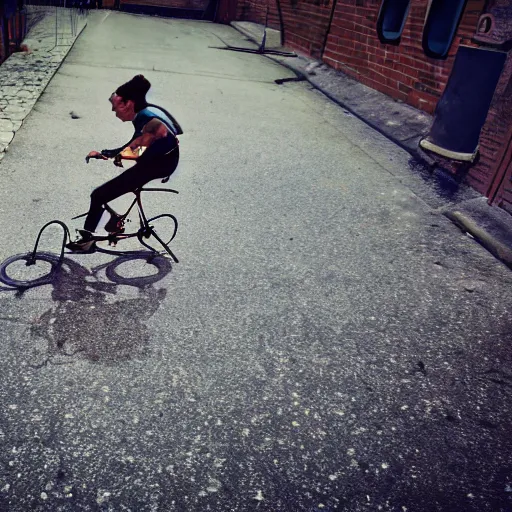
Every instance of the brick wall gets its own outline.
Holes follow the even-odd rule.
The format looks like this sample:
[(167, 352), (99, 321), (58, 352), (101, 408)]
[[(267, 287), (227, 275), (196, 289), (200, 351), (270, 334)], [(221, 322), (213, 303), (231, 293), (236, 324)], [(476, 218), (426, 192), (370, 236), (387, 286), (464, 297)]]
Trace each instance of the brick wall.
[(506, 156), (502, 166), (502, 168), (505, 174), (497, 197), (495, 203), (502, 208), (512, 214), (512, 129), (510, 133), (509, 143)]
[[(487, 195), (495, 172), (503, 154), (504, 148), (508, 142), (508, 138), (512, 123), (512, 54), (509, 54), (505, 67), (499, 82), (485, 123), (480, 136), (480, 160), (469, 172), (467, 179), (471, 186), (483, 194)], [(457, 172), (461, 165), (455, 163), (451, 165)]]
[(332, 8), (332, 0), (279, 0), (283, 21), (283, 27), (281, 27), (277, 2), (278, 0), (238, 0), (237, 19), (243, 21), (250, 21), (264, 25), (266, 12), (268, 7), (268, 27), (280, 30), (284, 28), (285, 44), (315, 58), (321, 58), (322, 51), (327, 31)]
[(459, 44), (472, 45), (471, 38), (475, 32), (479, 16), (484, 7), (485, 0), (469, 0), (447, 59), (439, 60), (426, 57), (421, 45), (423, 27), (429, 0), (413, 0), (399, 46), (381, 44), (377, 36), (376, 25), (381, 0), (338, 0), (323, 59), (329, 65), (344, 72), (369, 86), (427, 112), (432, 113), (443, 91), (454, 63), (454, 58)]
[(285, 44), (309, 55), (315, 58), (321, 58), (323, 48), (329, 24), (332, 8), (332, 0), (285, 0), (282, 4), (283, 22), (285, 29)]
[(17, 11), (9, 18), (5, 18), (5, 12), (0, 5), (0, 63), (9, 57), (10, 54), (17, 50), (23, 39), (24, 39), (27, 28), (26, 12)]
[[(371, 87), (429, 113), (433, 112), (449, 77), (459, 44), (471, 45), (479, 17), (487, 0), (469, 0), (447, 59), (439, 60), (426, 57), (421, 46), (422, 33), (429, 0), (412, 0), (411, 7), (399, 46), (381, 44), (378, 38), (376, 27), (381, 0), (338, 0), (336, 6), (326, 44), (323, 48), (329, 26), (333, 0), (280, 0), (284, 27), (285, 45), (314, 58), (322, 58), (325, 63), (344, 72)], [(264, 23), (267, 6), (269, 10), (269, 27), (280, 29), (277, 0), (238, 0), (237, 20)]]
[(202, 10), (206, 9), (208, 4), (208, 0), (121, 0), (120, 3), (121, 9), (123, 5), (131, 5), (157, 7), (173, 9), (195, 9)]
[(267, 13), (267, 7), (268, 9), (268, 27), (278, 30), (281, 30), (279, 15), (276, 0), (239, 0), (237, 4), (237, 12), (236, 19), (240, 21), (249, 21), (261, 24), (265, 24)]
[[(315, 58), (321, 58), (327, 64), (388, 95), (429, 113), (433, 113), (448, 81), (459, 45), (474, 46), (485, 43), (512, 41), (512, 0), (468, 0), (447, 58), (443, 60), (429, 58), (425, 55), (421, 44), (424, 24), (430, 0), (413, 0), (399, 46), (382, 44), (378, 38), (376, 26), (381, 0), (338, 0), (328, 32), (333, 0), (281, 0), (285, 41), (286, 45)], [(509, 52), (507, 63), (498, 85), (487, 119), (480, 136), (480, 160), (474, 165), (462, 164), (435, 156), (442, 166), (461, 176), (465, 175), (468, 182), (482, 194), (487, 195), (495, 179), (512, 126), (512, 57)], [(270, 27), (280, 29), (276, 0), (238, 0), (237, 19), (264, 23), (267, 4), (270, 11)], [(488, 12), (497, 26), (488, 34), (477, 34), (478, 19), (483, 12)], [(509, 188), (503, 202), (512, 201), (512, 193)], [(322, 48), (327, 35), (326, 46)]]

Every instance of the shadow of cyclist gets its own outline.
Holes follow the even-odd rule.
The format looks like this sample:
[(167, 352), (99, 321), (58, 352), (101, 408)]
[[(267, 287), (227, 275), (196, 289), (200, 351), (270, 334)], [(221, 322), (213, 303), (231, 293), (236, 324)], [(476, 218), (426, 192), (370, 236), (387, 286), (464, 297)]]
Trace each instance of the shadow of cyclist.
[[(157, 257), (151, 259), (151, 264), (158, 271), (145, 276), (125, 278), (115, 270), (142, 256), (124, 256), (104, 265), (90, 270), (65, 257), (60, 271), (51, 282), (54, 305), (32, 322), (30, 329), (31, 365), (39, 367), (49, 364), (69, 364), (80, 359), (111, 364), (137, 358), (146, 358), (150, 351), (150, 333), (146, 323), (158, 309), (168, 292), (163, 288), (157, 288), (153, 285), (171, 272), (172, 266), (167, 258)], [(105, 276), (114, 282), (107, 281), (99, 275), (101, 270), (105, 270)]]

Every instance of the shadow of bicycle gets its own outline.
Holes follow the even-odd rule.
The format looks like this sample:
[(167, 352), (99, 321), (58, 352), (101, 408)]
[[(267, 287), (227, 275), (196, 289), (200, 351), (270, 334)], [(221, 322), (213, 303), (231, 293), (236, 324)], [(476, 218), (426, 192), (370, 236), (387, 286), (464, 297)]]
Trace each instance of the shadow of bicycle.
[[(121, 256), (108, 263), (89, 269), (68, 258), (64, 258), (57, 272), (53, 272), (50, 280), (46, 283), (52, 286), (51, 296), (53, 303), (49, 309), (29, 323), (26, 352), (29, 356), (30, 366), (38, 368), (50, 364), (70, 364), (82, 360), (110, 364), (147, 357), (150, 351), (150, 334), (146, 323), (159, 308), (167, 293), (166, 288), (157, 288), (153, 286), (172, 271), (171, 261), (164, 257), (141, 252), (136, 255)], [(47, 260), (59, 257), (48, 253), (38, 253), (38, 259)], [(28, 288), (21, 287), (16, 295), (21, 299)]]

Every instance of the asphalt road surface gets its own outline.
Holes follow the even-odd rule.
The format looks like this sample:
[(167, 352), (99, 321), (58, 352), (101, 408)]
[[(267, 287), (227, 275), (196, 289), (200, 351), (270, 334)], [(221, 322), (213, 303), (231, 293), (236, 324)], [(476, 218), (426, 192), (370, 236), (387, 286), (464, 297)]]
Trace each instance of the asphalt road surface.
[[(116, 119), (107, 101), (112, 91), (135, 74), (142, 73), (153, 83), (150, 99), (167, 107), (183, 125), (180, 171), (169, 183), (180, 195), (156, 194), (145, 202), (150, 213), (174, 213), (181, 223), (172, 247), (181, 262), (116, 257), (101, 251), (88, 255), (67, 255), (61, 272), (52, 284), (23, 291), (1, 290), (0, 423), (0, 509), (8, 511), (297, 511), (495, 512), (512, 510), (511, 395), (512, 273), (438, 212), (434, 192), (410, 167), (408, 155), (303, 83), (274, 83), (292, 74), (264, 57), (213, 49), (208, 46), (250, 44), (230, 27), (201, 22), (139, 17), (117, 13), (97, 12), (17, 135), (0, 167), (1, 260), (30, 250), (42, 224), (59, 218), (73, 229), (81, 225), (70, 218), (87, 210), (90, 191), (119, 172), (110, 162), (83, 162), (89, 150), (115, 147), (130, 139), (131, 126)], [(62, 235), (54, 226), (43, 235), (40, 250), (57, 253)]]

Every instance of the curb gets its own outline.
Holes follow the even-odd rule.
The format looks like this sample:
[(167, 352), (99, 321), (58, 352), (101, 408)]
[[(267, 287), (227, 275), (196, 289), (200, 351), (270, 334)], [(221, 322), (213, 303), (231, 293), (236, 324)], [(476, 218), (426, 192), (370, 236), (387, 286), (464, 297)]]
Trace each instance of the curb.
[(508, 268), (512, 270), (512, 249), (511, 249), (491, 235), (484, 229), (478, 226), (474, 220), (457, 210), (444, 213), (445, 216), (464, 232), (470, 234), (473, 238), (498, 259), (504, 263)]
[[(39, 94), (37, 98), (36, 103), (45, 91), (49, 84), (53, 78), (57, 73), (59, 71), (68, 55), (73, 48), (76, 42), (80, 36), (87, 26), (87, 22), (86, 20), (81, 30), (77, 34), (74, 40), (66, 52), (59, 64), (51, 75), (49, 79), (44, 87)], [(25, 118), (30, 114), (30, 111)]]
[(412, 156), (418, 160), (430, 170), (434, 170), (437, 166), (436, 162), (431, 159), (414, 146), (405, 144), (354, 110), (353, 108), (337, 98), (322, 87), (312, 81), (309, 75), (295, 69), (288, 64), (270, 56), (266, 56), (270, 59), (282, 65), (296, 74), (299, 79), (307, 81), (330, 100), (349, 112), (355, 117), (406, 151)]

